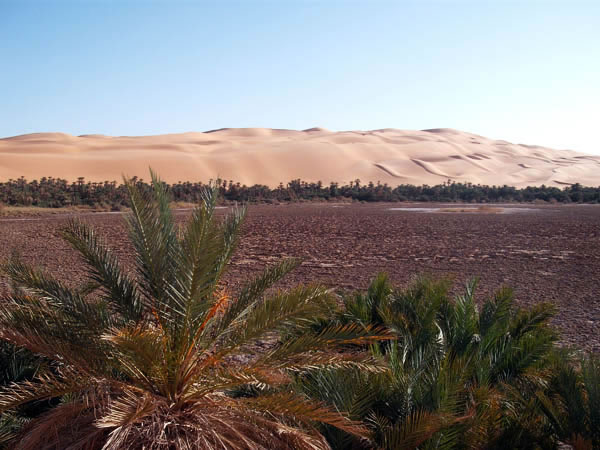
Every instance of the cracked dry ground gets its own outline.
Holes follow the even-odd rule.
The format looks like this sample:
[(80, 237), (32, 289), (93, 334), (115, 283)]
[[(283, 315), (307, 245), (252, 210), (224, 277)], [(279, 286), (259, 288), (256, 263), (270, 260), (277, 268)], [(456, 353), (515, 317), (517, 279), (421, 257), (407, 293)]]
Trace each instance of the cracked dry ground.
[[(421, 273), (453, 277), (458, 287), (470, 277), (480, 277), (479, 298), (483, 298), (502, 285), (513, 286), (519, 305), (529, 305), (543, 301), (553, 302), (559, 310), (555, 322), (560, 331), (562, 344), (575, 344), (589, 350), (600, 351), (600, 205), (535, 206), (533, 210), (502, 214), (460, 213), (430, 213), (389, 210), (399, 204), (300, 204), (296, 205), (264, 205), (250, 206), (243, 237), (226, 279), (230, 289), (234, 289), (243, 279), (283, 256), (301, 257), (305, 262), (280, 285), (291, 286), (299, 282), (319, 282), (328, 286), (349, 289), (366, 287), (373, 274), (385, 270), (397, 284), (406, 283), (411, 277)], [(31, 220), (0, 219), (0, 258), (6, 258), (15, 247), (26, 260), (47, 268), (68, 283), (81, 282), (83, 271), (77, 256), (58, 238), (58, 230), (67, 221), (67, 216), (48, 216)], [(80, 217), (96, 226), (120, 256), (131, 263), (131, 251), (120, 214), (87, 214)], [(0, 291), (6, 292), (7, 280), (1, 280)], [(188, 212), (177, 212), (177, 219), (184, 220)]]

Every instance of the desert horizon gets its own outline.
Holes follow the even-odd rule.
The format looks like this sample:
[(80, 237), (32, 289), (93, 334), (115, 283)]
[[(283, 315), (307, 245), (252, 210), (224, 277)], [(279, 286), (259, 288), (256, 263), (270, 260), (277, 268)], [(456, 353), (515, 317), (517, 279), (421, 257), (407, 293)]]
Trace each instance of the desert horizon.
[(571, 150), (560, 150), (487, 138), (473, 133), (445, 128), (418, 130), (383, 129), (363, 131), (332, 131), (316, 127), (304, 130), (257, 128), (227, 128), (205, 131), (143, 136), (113, 136), (90, 134), (77, 136), (55, 132), (27, 134), (0, 139), (0, 179), (18, 178), (37, 179), (50, 176), (74, 181), (80, 176), (90, 181), (121, 180), (123, 175), (147, 178), (148, 166), (156, 168), (166, 182), (189, 181), (207, 181), (218, 177), (248, 185), (261, 184), (271, 188), (294, 179), (300, 179), (312, 182), (347, 182), (359, 179), (363, 182), (378, 182), (392, 184), (439, 184), (448, 180), (490, 185), (531, 186), (564, 186), (577, 183), (588, 186), (600, 185), (600, 157)]

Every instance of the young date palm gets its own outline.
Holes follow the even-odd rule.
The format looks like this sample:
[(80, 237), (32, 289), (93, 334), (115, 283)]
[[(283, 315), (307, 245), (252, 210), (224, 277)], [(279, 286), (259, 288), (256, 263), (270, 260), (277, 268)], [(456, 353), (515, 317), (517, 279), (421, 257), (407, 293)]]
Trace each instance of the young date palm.
[(594, 354), (582, 355), (574, 355), (563, 349), (555, 354), (552, 363), (552, 371), (548, 391), (539, 396), (543, 411), (561, 441), (570, 445), (577, 450), (600, 448), (600, 357)]
[[(172, 216), (165, 186), (152, 172), (152, 193), (141, 193), (134, 182), (126, 181), (132, 210), (127, 220), (135, 254), (135, 274), (126, 272), (98, 235), (86, 224), (71, 220), (62, 235), (81, 255), (88, 269), (89, 282), (81, 289), (72, 289), (49, 275), (13, 258), (4, 269), (18, 289), (0, 303), (0, 337), (52, 360), (52, 368), (32, 381), (13, 384), (0, 390), (0, 411), (7, 411), (34, 400), (53, 399), (58, 404), (29, 424), (13, 445), (19, 449), (184, 449), (329, 448), (314, 423), (324, 423), (358, 435), (365, 433), (362, 425), (290, 389), (290, 376), (309, 368), (357, 366), (367, 368), (363, 355), (334, 353), (331, 346), (370, 341), (374, 330), (358, 327), (333, 325), (294, 340), (278, 343), (276, 337), (310, 327), (310, 319), (330, 309), (330, 294), (320, 287), (299, 287), (287, 292), (273, 292), (268, 288), (299, 264), (294, 260), (282, 261), (245, 285), (234, 298), (219, 283), (237, 243), (245, 211), (238, 208), (221, 222), (214, 217), (217, 189), (207, 189), (187, 225), (177, 227)], [(232, 396), (231, 391), (249, 386), (262, 392), (257, 396)], [(274, 341), (267, 351), (260, 351), (256, 343), (258, 339)]]
[[(516, 308), (510, 289), (502, 289), (480, 306), (475, 300), (476, 282), (468, 283), (463, 293), (453, 298), (450, 294), (451, 284), (446, 280), (436, 281), (422, 277), (404, 289), (394, 289), (384, 274), (379, 274), (373, 281), (366, 292), (344, 297), (344, 307), (332, 321), (341, 324), (356, 324), (367, 329), (375, 325), (387, 327), (396, 339), (370, 345), (371, 351), (386, 358), (390, 369), (386, 372), (366, 373), (354, 369), (318, 370), (297, 377), (300, 389), (348, 413), (351, 418), (365, 421), (371, 430), (371, 440), (380, 448), (390, 449), (436, 448), (532, 448), (534, 442), (540, 448), (552, 448), (556, 440), (540, 408), (539, 393), (544, 391), (550, 378), (548, 365), (555, 337), (548, 323), (554, 312), (549, 305), (540, 304), (528, 309)], [(344, 432), (325, 426), (323, 430), (333, 448), (373, 448), (371, 443), (360, 442)], [(316, 327), (324, 327), (328, 320), (322, 320)]]

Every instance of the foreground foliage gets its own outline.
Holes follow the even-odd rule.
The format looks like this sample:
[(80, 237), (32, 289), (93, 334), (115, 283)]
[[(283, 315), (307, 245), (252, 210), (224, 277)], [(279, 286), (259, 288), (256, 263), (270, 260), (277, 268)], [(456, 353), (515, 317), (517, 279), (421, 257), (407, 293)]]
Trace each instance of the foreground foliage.
[(450, 282), (421, 278), (405, 289), (394, 289), (384, 274), (374, 280), (366, 293), (343, 297), (344, 307), (340, 308), (335, 318), (323, 318), (315, 323), (315, 329), (335, 323), (387, 327), (397, 339), (370, 346), (373, 355), (385, 355), (390, 370), (380, 373), (368, 373), (357, 370), (318, 370), (296, 377), (299, 389), (334, 406), (356, 420), (364, 421), (371, 431), (371, 442), (359, 441), (348, 433), (326, 426), (323, 431), (333, 448), (477, 448), (556, 448), (559, 442), (569, 443), (577, 448), (599, 448), (600, 416), (600, 366), (598, 358), (590, 357), (581, 360), (564, 351), (559, 351), (554, 344), (556, 337), (548, 323), (554, 312), (549, 304), (540, 304), (528, 309), (516, 309), (510, 289), (503, 289), (479, 306), (475, 301), (476, 282), (469, 283), (462, 294), (452, 298), (449, 294)]
[[(14, 257), (4, 268), (16, 290), (0, 303), (0, 338), (47, 359), (45, 367), (21, 381), (16, 377), (0, 391), (0, 408), (9, 447), (21, 449), (111, 449), (134, 448), (161, 449), (236, 448), (328, 448), (328, 444), (314, 426), (317, 421), (359, 437), (366, 433), (365, 426), (289, 387), (292, 376), (309, 369), (352, 367), (375, 371), (376, 367), (366, 355), (334, 352), (335, 346), (371, 342), (374, 333), (370, 327), (334, 325), (324, 328), (320, 333), (280, 345), (276, 337), (308, 328), (312, 317), (324, 314), (332, 308), (330, 292), (315, 286), (302, 286), (286, 292), (268, 290), (299, 263), (293, 260), (284, 261), (247, 283), (234, 298), (219, 283), (236, 245), (245, 210), (237, 210), (220, 223), (214, 216), (217, 189), (204, 190), (201, 203), (188, 223), (178, 228), (169, 209), (166, 186), (153, 175), (151, 192), (142, 192), (134, 182), (126, 181), (132, 212), (128, 219), (130, 235), (135, 252), (135, 273), (126, 272), (99, 236), (84, 223), (72, 221), (64, 231), (64, 238), (80, 253), (88, 271), (89, 282), (76, 290)], [(49, 410), (27, 422), (19, 413), (19, 408), (43, 400)], [(239, 395), (246, 389), (260, 390), (261, 396)]]
[[(12, 383), (30, 380), (44, 370), (44, 360), (26, 350), (20, 349), (9, 343), (4, 341), (0, 341), (0, 386), (6, 386)], [(0, 448), (8, 448), (13, 440), (17, 437), (21, 429), (28, 423), (30, 419), (35, 417), (47, 408), (46, 405), (34, 404), (28, 405), (23, 405), (11, 411), (0, 416)]]
[(564, 442), (570, 443), (577, 449), (600, 449), (600, 356), (590, 355), (570, 361), (570, 356), (564, 352), (559, 352), (551, 367), (551, 372), (549, 388), (546, 395), (540, 398), (544, 414), (550, 422), (557, 436)]

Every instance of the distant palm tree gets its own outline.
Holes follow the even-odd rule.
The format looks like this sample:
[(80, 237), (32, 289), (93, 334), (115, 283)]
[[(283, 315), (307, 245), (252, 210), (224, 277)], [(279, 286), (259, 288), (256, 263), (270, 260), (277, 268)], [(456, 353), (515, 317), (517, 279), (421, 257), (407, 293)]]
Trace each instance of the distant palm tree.
[(12, 384), (0, 390), (0, 413), (34, 401), (53, 399), (55, 406), (29, 423), (12, 446), (18, 449), (184, 449), (329, 448), (327, 443), (314, 425), (318, 421), (359, 436), (365, 433), (363, 425), (290, 389), (290, 375), (307, 369), (355, 366), (370, 370), (362, 355), (336, 353), (331, 349), (338, 344), (369, 342), (374, 332), (355, 326), (334, 325), (314, 334), (281, 344), (276, 337), (308, 327), (312, 317), (321, 315), (331, 307), (330, 293), (322, 288), (311, 286), (273, 292), (271, 286), (299, 264), (294, 260), (282, 261), (245, 285), (234, 297), (219, 282), (235, 249), (245, 211), (238, 208), (221, 222), (214, 217), (218, 186), (205, 190), (201, 203), (185, 226), (175, 225), (165, 185), (152, 173), (152, 192), (140, 192), (134, 180), (125, 180), (132, 209), (127, 221), (135, 253), (135, 274), (126, 272), (99, 236), (87, 224), (71, 221), (62, 235), (80, 253), (87, 268), (89, 283), (79, 289), (71, 288), (47, 274), (13, 258), (4, 268), (18, 289), (0, 303), (0, 338), (52, 360), (51, 368), (32, 381)]

